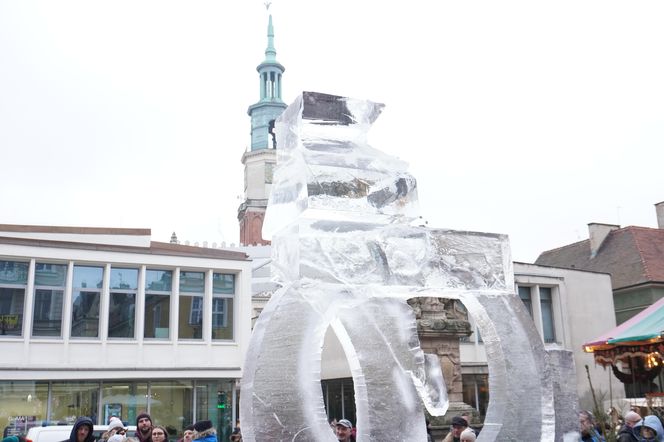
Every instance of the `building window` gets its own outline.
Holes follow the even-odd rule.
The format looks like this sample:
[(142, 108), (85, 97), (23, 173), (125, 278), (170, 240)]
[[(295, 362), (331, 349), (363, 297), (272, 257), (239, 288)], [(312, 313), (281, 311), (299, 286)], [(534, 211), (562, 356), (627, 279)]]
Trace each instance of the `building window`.
[(344, 419), (348, 419), (352, 422), (356, 423), (356, 414), (353, 378), (336, 379), (322, 380), (321, 385), (323, 393), (323, 398), (328, 421)]
[(539, 287), (539, 294), (542, 318), (543, 338), (545, 343), (551, 343), (555, 342), (555, 331), (553, 314), (552, 293), (552, 289), (549, 287)]
[[(101, 406), (102, 414), (99, 420), (102, 424), (106, 424), (111, 416), (117, 416), (123, 421), (135, 422), (135, 417), (143, 411), (148, 409), (148, 383), (144, 381), (118, 380), (111, 380), (107, 381), (103, 381), (101, 387)], [(93, 419), (96, 424), (98, 422)]]
[(531, 287), (527, 287), (519, 286), (518, 289), (518, 293), (520, 298), (526, 307), (526, 308), (531, 316), (532, 318), (533, 314), (531, 294)]
[(29, 429), (47, 422), (47, 412), (49, 385), (49, 381), (15, 381), (2, 380), (0, 383), (0, 398), (2, 398), (2, 427), (4, 436), (15, 436), (27, 434)]
[(192, 297), (191, 304), (189, 311), (189, 317), (188, 324), (191, 326), (196, 326), (202, 324), (203, 298), (201, 297)]
[(194, 422), (202, 420), (211, 420), (217, 431), (217, 436), (219, 441), (225, 441), (229, 440), (232, 429), (236, 426), (232, 419), (233, 413), (233, 387), (231, 381), (218, 379), (206, 381), (204, 380), (196, 381), (195, 388), (195, 408), (196, 412), (193, 421)]
[(53, 422), (64, 423), (72, 425), (79, 416), (90, 416), (96, 423), (99, 398), (99, 392), (100, 386), (99, 382), (75, 381), (56, 381), (52, 383), (50, 394), (50, 418)]
[(112, 268), (110, 278), (110, 296), (109, 311), (108, 334), (108, 338), (135, 338), (135, 319), (136, 299), (138, 284), (138, 270), (127, 268)]
[(463, 402), (470, 405), (478, 411), (482, 420), (484, 420), (489, 401), (488, 374), (462, 374), (463, 396)]
[(67, 266), (63, 264), (58, 264), (36, 263), (35, 267), (33, 323), (32, 336), (39, 337), (60, 337), (62, 325), (63, 299), (67, 270)]
[(170, 312), (170, 301), (172, 289), (172, 272), (167, 270), (153, 270), (147, 269), (146, 274), (145, 303), (145, 313), (144, 338), (169, 338)]
[(24, 262), (0, 261), (0, 336), (22, 336), (25, 292), (27, 286), (28, 270), (29, 264)]
[(180, 282), (179, 287), (180, 291), (179, 302), (179, 339), (202, 339), (203, 296), (205, 289), (205, 272), (200, 272), (184, 271), (180, 273)]
[(99, 335), (99, 313), (100, 301), (103, 283), (103, 275), (104, 269), (101, 267), (75, 266), (73, 277), (72, 310), (71, 337), (80, 337), (97, 338)]
[(265, 166), (265, 183), (268, 184), (272, 184), (273, 180), (274, 168), (274, 163), (266, 163)]
[(231, 274), (213, 273), (213, 280), (212, 320), (212, 339), (226, 340), (233, 339), (233, 301), (235, 290), (235, 275)]
[(544, 343), (552, 343), (556, 342), (555, 331), (555, 324), (553, 310), (553, 287), (529, 286), (518, 286), (518, 292), (521, 299), (535, 323), (536, 327), (540, 333)]
[[(193, 400), (194, 392), (194, 386), (192, 380), (185, 379), (179, 380), (162, 380), (150, 382), (150, 415), (155, 422), (166, 423), (165, 427), (169, 433), (167, 437), (171, 440), (176, 441), (181, 434), (183, 427), (192, 422), (196, 422), (193, 418), (193, 414), (194, 404)], [(215, 427), (219, 433), (222, 428)]]

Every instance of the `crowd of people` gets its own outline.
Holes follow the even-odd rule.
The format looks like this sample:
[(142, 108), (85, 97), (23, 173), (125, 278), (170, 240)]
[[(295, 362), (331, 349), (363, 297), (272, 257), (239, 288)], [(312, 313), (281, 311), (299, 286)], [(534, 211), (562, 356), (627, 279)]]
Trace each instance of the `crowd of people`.
[(586, 442), (604, 442), (608, 439), (607, 435), (611, 434), (612, 440), (619, 442), (664, 442), (664, 426), (660, 417), (656, 415), (647, 415), (643, 418), (636, 410), (631, 410), (625, 414), (622, 420), (622, 424), (617, 426), (615, 429), (608, 425), (602, 426), (590, 411), (584, 410), (579, 413), (579, 426), (581, 435), (580, 440)]
[[(664, 425), (660, 416), (650, 414), (643, 417), (635, 410), (628, 411), (615, 427), (607, 425), (602, 426), (590, 411), (584, 410), (579, 412), (579, 442), (605, 442), (609, 440), (620, 442), (664, 442)], [(118, 417), (110, 417), (107, 429), (98, 439), (93, 435), (94, 424), (90, 417), (81, 417), (76, 420), (69, 438), (61, 442), (169, 442), (169, 433), (164, 426), (154, 424), (150, 415), (142, 412), (136, 419), (136, 432), (132, 435), (128, 434), (128, 429)], [(184, 428), (182, 435), (177, 442), (226, 442), (218, 440), (217, 432), (210, 420), (202, 420)], [(475, 442), (480, 431), (470, 427), (469, 415), (453, 416), (449, 432), (442, 442)], [(356, 429), (349, 419), (335, 420), (330, 425), (339, 442), (354, 442), (356, 438)], [(229, 442), (243, 442), (240, 428), (236, 427), (229, 438)], [(0, 442), (23, 442), (26, 440), (18, 436), (8, 436)], [(429, 428), (427, 428), (428, 440), (432, 441)]]
[[(94, 435), (94, 423), (90, 417), (79, 417), (74, 424), (69, 438), (61, 442), (169, 442), (169, 431), (162, 425), (154, 424), (150, 415), (146, 413), (140, 413), (136, 419), (136, 432), (131, 436), (127, 427), (117, 416), (110, 417), (106, 431), (96, 439)], [(202, 420), (184, 428), (182, 435), (177, 442), (227, 442), (218, 440), (216, 430), (210, 420)], [(235, 427), (228, 440), (230, 442), (242, 442), (242, 437), (239, 427)], [(4, 440), (1, 442), (22, 442), (18, 440)]]
[[(625, 414), (620, 423), (614, 427), (608, 425), (603, 428), (590, 411), (584, 410), (579, 412), (579, 442), (607, 442), (607, 440), (621, 442), (664, 442), (664, 425), (662, 419), (656, 415), (647, 415), (643, 418), (636, 410), (631, 410)], [(453, 417), (449, 432), (442, 442), (475, 442), (480, 432), (470, 426), (469, 415)]]

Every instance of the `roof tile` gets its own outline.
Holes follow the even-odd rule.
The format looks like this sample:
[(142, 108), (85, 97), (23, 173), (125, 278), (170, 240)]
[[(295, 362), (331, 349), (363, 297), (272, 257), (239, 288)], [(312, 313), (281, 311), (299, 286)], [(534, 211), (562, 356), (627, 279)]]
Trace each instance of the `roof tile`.
[(612, 285), (614, 290), (621, 288), (653, 281), (664, 281), (664, 229), (633, 226), (629, 226), (610, 232), (602, 244), (594, 258), (591, 258), (589, 239), (555, 249), (543, 252), (535, 262), (536, 264), (605, 272), (612, 274)]

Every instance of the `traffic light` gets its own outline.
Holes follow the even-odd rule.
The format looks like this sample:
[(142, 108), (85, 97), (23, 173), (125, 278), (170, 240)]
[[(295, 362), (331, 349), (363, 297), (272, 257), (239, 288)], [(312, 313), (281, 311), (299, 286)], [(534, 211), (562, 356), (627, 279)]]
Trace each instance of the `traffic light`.
[(221, 391), (218, 394), (217, 408), (220, 409), (226, 409), (227, 401), (226, 393)]

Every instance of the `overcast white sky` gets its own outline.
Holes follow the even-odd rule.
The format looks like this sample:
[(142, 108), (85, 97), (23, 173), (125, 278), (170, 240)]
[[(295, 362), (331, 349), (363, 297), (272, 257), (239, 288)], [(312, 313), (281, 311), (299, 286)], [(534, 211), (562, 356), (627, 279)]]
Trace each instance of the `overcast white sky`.
[[(277, 59), (286, 67), (283, 95), (288, 104), (304, 89), (375, 100), (388, 105), (370, 134), (371, 145), (407, 160), (418, 182), (422, 212), (430, 226), (504, 233), (510, 235), (515, 260), (532, 261), (544, 250), (587, 238), (587, 222), (600, 222), (656, 227), (654, 203), (664, 200), (664, 2), (595, 1), (479, 1), (275, 0), (272, 5)], [(237, 209), (243, 197), (243, 170), (240, 159), (251, 138), (247, 107), (259, 98), (257, 67), (265, 55), (267, 14), (260, 0), (178, 1), (6, 1), (0, 1), (0, 223), (151, 228), (154, 240), (168, 241), (173, 230), (182, 241), (238, 242)]]

